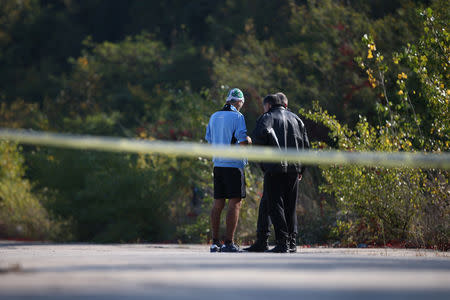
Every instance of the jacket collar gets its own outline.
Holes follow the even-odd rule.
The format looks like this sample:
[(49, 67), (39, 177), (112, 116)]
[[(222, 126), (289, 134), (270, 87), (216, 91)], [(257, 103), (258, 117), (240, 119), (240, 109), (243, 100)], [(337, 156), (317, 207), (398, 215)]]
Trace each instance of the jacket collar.
[(286, 108), (282, 105), (272, 105), (271, 109), (268, 111), (281, 110), (285, 110)]

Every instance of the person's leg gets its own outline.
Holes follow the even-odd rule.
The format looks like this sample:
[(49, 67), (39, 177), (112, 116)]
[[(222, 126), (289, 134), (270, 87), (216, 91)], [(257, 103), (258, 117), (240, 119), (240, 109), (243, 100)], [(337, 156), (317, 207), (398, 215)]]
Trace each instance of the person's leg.
[(221, 213), (224, 207), (225, 203), (225, 199), (215, 199), (213, 205), (211, 212), (211, 217), (212, 237), (213, 241), (215, 241), (219, 240), (219, 233), (220, 223)]
[(240, 252), (239, 248), (233, 242), (234, 238), (234, 234), (238, 223), (240, 207), (241, 207), (241, 200), (246, 197), (245, 174), (243, 169), (235, 168), (227, 168), (226, 173), (226, 178), (225, 183), (227, 197), (225, 197), (229, 199), (227, 216), (226, 219), (226, 239), (224, 244), (221, 249), (222, 252)]
[(297, 219), (296, 208), (298, 196), (298, 173), (288, 173), (286, 181), (286, 189), (284, 192), (285, 216), (287, 223), (289, 238), (289, 247), (291, 252), (296, 252), (296, 238), (298, 230), (297, 227)]
[[(270, 234), (270, 227), (271, 223), (269, 215), (268, 206), (268, 198), (266, 190), (266, 188), (264, 188), (263, 195), (260, 201), (258, 213), (257, 226), (257, 239), (263, 241), (267, 241), (268, 238)], [(264, 185), (266, 184), (265, 182)]]
[(297, 233), (297, 224), (296, 209), (298, 194), (298, 175), (295, 173), (287, 173), (286, 188), (284, 192), (285, 216), (288, 228), (288, 234)]
[(214, 177), (214, 201), (213, 206), (211, 210), (211, 218), (210, 216), (213, 243), (219, 247), (220, 247), (219, 235), (220, 221), (221, 217), (221, 213), (224, 207), (225, 203), (226, 194), (225, 183), (226, 168), (220, 167), (214, 167), (213, 173)]
[(233, 243), (234, 239), (234, 234), (238, 223), (239, 217), (239, 213), (241, 205), (241, 199), (239, 198), (232, 198), (234, 199), (230, 199), (228, 205), (228, 209), (226, 219), (226, 242), (230, 242)]
[[(270, 234), (270, 230), (269, 228), (271, 224), (268, 209), (268, 201), (267, 190), (268, 189), (264, 188), (263, 194), (259, 204), (257, 224), (257, 238), (254, 244), (244, 249), (245, 251), (254, 252), (263, 252), (268, 250), (268, 238)], [(266, 185), (266, 182), (263, 183)]]
[(283, 174), (270, 173), (265, 175), (265, 180), (268, 180), (267, 189), (268, 200), (269, 208), (269, 215), (272, 222), (274, 226), (275, 235), (277, 242), (277, 247), (279, 246), (286, 247), (286, 243), (288, 236), (288, 230), (284, 212), (284, 205), (282, 195), (283, 187), (285, 179)]

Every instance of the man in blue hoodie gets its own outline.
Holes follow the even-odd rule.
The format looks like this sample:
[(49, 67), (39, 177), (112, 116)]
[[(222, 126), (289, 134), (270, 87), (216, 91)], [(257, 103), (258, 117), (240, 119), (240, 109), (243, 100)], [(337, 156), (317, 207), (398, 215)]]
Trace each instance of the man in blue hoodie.
[[(233, 240), (239, 217), (239, 213), (242, 199), (246, 197), (246, 190), (244, 168), (246, 161), (214, 157), (214, 202), (211, 214), (211, 222), (213, 243), (210, 248), (210, 252), (239, 252), (239, 248), (234, 244)], [(239, 112), (244, 103), (244, 96), (241, 90), (233, 87), (228, 94), (225, 105), (221, 110), (214, 113), (210, 118), (206, 131), (205, 139), (211, 144), (216, 145), (231, 145), (236, 144), (245, 145), (251, 143), (251, 139), (247, 135), (247, 131), (244, 116)], [(221, 245), (219, 237), (220, 217), (225, 204), (225, 199), (229, 199), (228, 210), (226, 218), (226, 230), (225, 243)]]

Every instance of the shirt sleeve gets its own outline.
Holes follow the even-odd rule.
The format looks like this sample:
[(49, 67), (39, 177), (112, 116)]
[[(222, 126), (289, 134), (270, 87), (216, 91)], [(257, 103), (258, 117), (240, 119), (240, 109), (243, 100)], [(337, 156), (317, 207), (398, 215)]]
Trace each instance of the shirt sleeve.
[(210, 123), (209, 121), (206, 129), (206, 132), (205, 139), (208, 143), (212, 143), (211, 136)]
[(309, 149), (310, 147), (309, 139), (308, 138), (307, 134), (306, 127), (302, 121), (300, 120), (299, 120), (300, 121), (299, 123), (302, 135), (303, 145), (304, 149)]
[[(309, 140), (307, 134), (306, 127), (303, 122), (299, 119), (299, 126), (301, 131), (303, 144), (303, 150), (311, 148), (310, 147), (310, 145)], [(300, 174), (303, 174), (305, 170), (305, 166), (302, 164), (300, 172)]]
[(306, 149), (310, 149), (310, 145), (306, 130), (305, 126), (304, 128), (304, 133), (303, 131), (304, 139), (303, 137), (304, 141), (304, 148)]
[(237, 121), (237, 127), (235, 132), (235, 136), (238, 142), (243, 142), (247, 140), (247, 131), (244, 117), (243, 115), (239, 115)]

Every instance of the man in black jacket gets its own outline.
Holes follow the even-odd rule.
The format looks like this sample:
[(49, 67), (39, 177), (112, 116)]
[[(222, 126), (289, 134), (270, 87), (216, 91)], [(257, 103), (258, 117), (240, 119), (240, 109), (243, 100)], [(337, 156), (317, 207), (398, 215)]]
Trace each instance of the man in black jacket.
[[(297, 200), (298, 182), (302, 175), (304, 168), (300, 163), (289, 163), (282, 161), (279, 163), (263, 163), (264, 177), (264, 194), (260, 208), (259, 218), (267, 218), (264, 220), (258, 220), (258, 239), (255, 244), (261, 243), (255, 247), (260, 250), (267, 247), (267, 233), (263, 241), (264, 226), (268, 227), (267, 217), (264, 213), (264, 206), (268, 207), (266, 209), (274, 226), (277, 245), (270, 252), (296, 252), (296, 246), (295, 240), (297, 233), (297, 227), (296, 206)], [(286, 109), (287, 103), (287, 99), (284, 94), (280, 93), (276, 95), (269, 95), (265, 97), (263, 102), (265, 113), (258, 119), (257, 124), (252, 136), (254, 144), (260, 145), (273, 146), (283, 150), (290, 148), (300, 150), (309, 148), (309, 143), (304, 124), (298, 116)], [(249, 251), (256, 250), (249, 247)]]
[[(254, 244), (244, 249), (245, 251), (252, 252), (264, 252), (268, 250), (268, 240), (270, 235), (270, 231), (271, 221), (269, 215), (268, 207), (268, 203), (267, 189), (263, 188), (263, 194), (261, 198), (258, 211), (257, 228), (257, 238)], [(275, 95), (279, 98), (280, 103), (287, 109), (288, 103), (288, 99), (284, 93), (279, 92)], [(295, 238), (294, 236), (294, 240), (289, 243), (293, 246), (288, 250), (291, 252), (296, 252), (296, 247)]]

